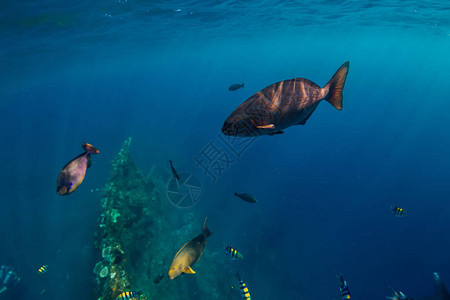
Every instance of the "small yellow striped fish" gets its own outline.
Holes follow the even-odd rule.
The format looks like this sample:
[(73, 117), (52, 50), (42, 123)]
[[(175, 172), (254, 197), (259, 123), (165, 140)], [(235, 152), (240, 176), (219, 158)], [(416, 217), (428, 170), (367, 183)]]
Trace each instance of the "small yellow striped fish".
[(403, 208), (391, 206), (391, 211), (395, 216), (400, 217), (406, 216), (406, 212)]
[(239, 273), (237, 273), (239, 283), (240, 287), (240, 291), (241, 297), (243, 300), (251, 300), (251, 297), (248, 289), (245, 282), (242, 280)]
[(117, 296), (116, 300), (129, 300), (134, 299), (143, 293), (140, 292), (124, 292)]
[(226, 246), (225, 249), (226, 253), (231, 256), (231, 259), (234, 260), (238, 259), (242, 259), (244, 258), (242, 254), (238, 251), (232, 247), (230, 246)]
[(46, 273), (48, 268), (48, 265), (43, 265), (45, 266), (41, 266), (39, 269), (38, 268), (37, 275), (40, 276)]
[(351, 298), (351, 297), (348, 286), (347, 282), (346, 282), (341, 273), (341, 275), (338, 276), (339, 284), (341, 295), (341, 300), (345, 300), (349, 299), (350, 300)]

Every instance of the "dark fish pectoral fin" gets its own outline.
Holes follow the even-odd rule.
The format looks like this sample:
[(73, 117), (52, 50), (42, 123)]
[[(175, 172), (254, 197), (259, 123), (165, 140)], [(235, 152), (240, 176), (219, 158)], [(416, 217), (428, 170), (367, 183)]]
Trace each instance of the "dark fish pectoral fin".
[(276, 131), (278, 132), (274, 132), (267, 135), (272, 136), (279, 134), (283, 134), (285, 132), (281, 131)]
[(343, 108), (342, 102), (343, 98), (342, 93), (345, 83), (349, 68), (349, 61), (343, 64), (333, 76), (330, 80), (325, 87), (328, 87), (328, 94), (325, 99), (337, 109), (340, 110)]

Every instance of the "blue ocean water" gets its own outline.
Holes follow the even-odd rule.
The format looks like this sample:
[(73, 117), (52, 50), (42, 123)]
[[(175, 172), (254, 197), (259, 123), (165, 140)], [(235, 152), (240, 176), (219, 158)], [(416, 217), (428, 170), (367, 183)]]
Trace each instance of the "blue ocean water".
[[(127, 137), (133, 137), (132, 154), (137, 165), (147, 172), (154, 166), (167, 170), (169, 158), (183, 171), (197, 173), (205, 191), (199, 203), (191, 209), (201, 221), (206, 214), (213, 234), (205, 251), (220, 251), (225, 240), (240, 245), (247, 257), (239, 265), (254, 299), (339, 299), (337, 274), (343, 274), (355, 299), (378, 300), (390, 294), (389, 285), (414, 297), (433, 294), (432, 272), (438, 272), (450, 286), (449, 230), (449, 136), (450, 5), (445, 1), (178, 1), (5, 1), (0, 2), (0, 95), (2, 139), (2, 153), (0, 229), (0, 264), (13, 265), (22, 279), (18, 288), (0, 294), (0, 299), (89, 299), (95, 283), (92, 271), (98, 255), (92, 244), (102, 196), (90, 190), (102, 187), (109, 174), (110, 163)], [(281, 80), (304, 76), (323, 87), (340, 65), (349, 59), (350, 69), (344, 91), (344, 108), (341, 112), (322, 102), (305, 125), (288, 128), (283, 135), (259, 137), (241, 152), (214, 181), (193, 161), (210, 142), (222, 145), (220, 130), (226, 117), (241, 103), (262, 88)], [(101, 150), (80, 189), (64, 198), (55, 193), (56, 176), (67, 160), (82, 152), (80, 144), (86, 140)], [(259, 200), (254, 206), (234, 198), (234, 192), (253, 193)], [(398, 219), (388, 210), (392, 204), (406, 208), (408, 216)], [(44, 263), (49, 265), (48, 277), (36, 277), (35, 270)], [(234, 92), (227, 91), (230, 84), (244, 82), (246, 87)]]

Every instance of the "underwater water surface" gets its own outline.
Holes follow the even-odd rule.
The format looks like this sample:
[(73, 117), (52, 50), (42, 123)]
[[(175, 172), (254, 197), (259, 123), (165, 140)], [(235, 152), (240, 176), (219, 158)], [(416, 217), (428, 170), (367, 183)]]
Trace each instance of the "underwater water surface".
[[(96, 274), (92, 271), (102, 255), (94, 245), (104, 188), (111, 170), (111, 163), (127, 137), (133, 137), (130, 152), (137, 167), (145, 173), (155, 169), (159, 189), (166, 202), (167, 183), (171, 180), (170, 159), (180, 173), (195, 174), (203, 192), (193, 207), (164, 206), (164, 219), (173, 229), (189, 225), (186, 237), (177, 231), (160, 232), (173, 243), (161, 250), (163, 272), (167, 273), (172, 257), (185, 242), (199, 234), (204, 218), (208, 216), (208, 228), (212, 231), (203, 256), (192, 268), (198, 273), (158, 283), (169, 291), (180, 291), (179, 299), (239, 299), (239, 293), (204, 295), (196, 280), (229, 289), (229, 281), (219, 282), (218, 269), (238, 285), (233, 273), (238, 270), (247, 283), (253, 299), (340, 299), (337, 275), (343, 274), (355, 299), (378, 300), (390, 295), (389, 285), (415, 298), (434, 294), (432, 272), (437, 272), (450, 287), (450, 201), (449, 75), (450, 65), (450, 5), (445, 1), (142, 1), (118, 0), (112, 1), (3, 1), (0, 5), (0, 101), (2, 153), (0, 229), (0, 265), (13, 266), (21, 279), (17, 286), (0, 294), (0, 299), (98, 299)], [(289, 127), (280, 135), (258, 137), (234, 152), (223, 142), (221, 129), (226, 118), (242, 102), (272, 83), (301, 76), (322, 87), (345, 61), (351, 62), (344, 90), (343, 111), (339, 111), (323, 100), (305, 125)], [(84, 141), (99, 148), (84, 181), (74, 193), (63, 197), (56, 193), (56, 178), (64, 165), (81, 152)], [(210, 144), (218, 146), (231, 159), (223, 170), (209, 174), (195, 161)], [(223, 248), (228, 244), (243, 252), (244, 260), (229, 261)], [(234, 192), (255, 194), (258, 203), (247, 203), (234, 196)], [(395, 217), (389, 207), (398, 206), (408, 211), (406, 217)], [(38, 267), (49, 265), (45, 276), (35, 276)], [(235, 92), (227, 89), (232, 83), (246, 84)], [(150, 293), (154, 285), (132, 287)], [(143, 265), (139, 272), (148, 273), (151, 266)], [(154, 255), (143, 248), (142, 255)]]

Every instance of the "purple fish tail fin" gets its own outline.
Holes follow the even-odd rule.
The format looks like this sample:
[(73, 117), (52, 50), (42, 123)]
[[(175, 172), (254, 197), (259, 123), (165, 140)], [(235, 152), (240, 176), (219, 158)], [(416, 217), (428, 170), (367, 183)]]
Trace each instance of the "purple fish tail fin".
[(82, 146), (85, 151), (91, 154), (97, 154), (101, 152), (92, 145), (87, 143), (83, 143)]
[(345, 83), (349, 68), (349, 63), (348, 61), (342, 65), (329, 81), (324, 88), (327, 89), (328, 87), (328, 93), (325, 99), (327, 101), (337, 109), (341, 111), (343, 106), (342, 103), (343, 98), (342, 93)]
[(211, 236), (212, 234), (212, 232), (208, 229), (206, 224), (207, 220), (207, 218), (206, 216), (203, 226), (203, 234), (207, 237)]

